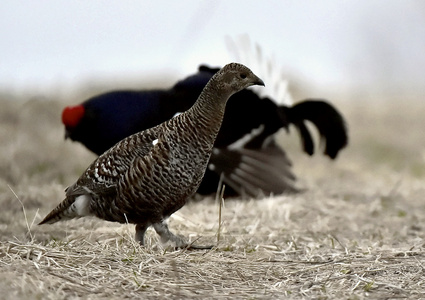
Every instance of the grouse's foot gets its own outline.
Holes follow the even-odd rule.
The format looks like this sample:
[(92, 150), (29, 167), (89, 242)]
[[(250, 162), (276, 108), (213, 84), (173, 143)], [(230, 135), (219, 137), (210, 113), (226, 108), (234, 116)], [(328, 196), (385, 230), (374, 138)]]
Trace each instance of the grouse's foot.
[(197, 249), (197, 250), (204, 249), (210, 249), (214, 246), (199, 246), (191, 244), (189, 244), (182, 238), (178, 236), (177, 236), (170, 231), (167, 224), (163, 221), (161, 223), (157, 223), (153, 224), (154, 229), (161, 238), (161, 242), (164, 243), (170, 241), (174, 244), (176, 248)]

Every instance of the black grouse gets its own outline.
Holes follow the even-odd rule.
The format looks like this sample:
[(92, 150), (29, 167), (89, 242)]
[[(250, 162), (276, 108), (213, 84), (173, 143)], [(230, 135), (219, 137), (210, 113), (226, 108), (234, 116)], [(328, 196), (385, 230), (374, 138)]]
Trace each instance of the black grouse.
[[(340, 150), (346, 146), (348, 138), (345, 122), (340, 113), (330, 104), (322, 100), (308, 100), (298, 103), (291, 107), (277, 105), (270, 98), (261, 98), (251, 90), (245, 89), (232, 96), (227, 106), (222, 126), (215, 143), (209, 166), (198, 190), (199, 194), (210, 194), (216, 192), (221, 173), (223, 172), (227, 195), (246, 195), (254, 197), (261, 191), (265, 194), (293, 191), (295, 178), (291, 171), (291, 164), (284, 151), (268, 138), (282, 128), (289, 130), (289, 125), (293, 124), (299, 131), (304, 151), (310, 155), (314, 154), (314, 143), (305, 121), (311, 121), (319, 131), (324, 147), (324, 154), (334, 159)], [(62, 118), (66, 132), (66, 137), (82, 143), (89, 149), (99, 155), (127, 136), (156, 125), (173, 117), (176, 113), (184, 111), (194, 103), (206, 84), (219, 69), (213, 69), (202, 65), (197, 73), (182, 80), (169, 89), (136, 91), (114, 91), (93, 97), (76, 106), (70, 106), (63, 109)], [(244, 136), (243, 143), (238, 143)]]
[(189, 197), (196, 192), (206, 170), (216, 137), (221, 126), (227, 101), (232, 94), (252, 85), (265, 85), (262, 81), (245, 66), (237, 63), (232, 63), (225, 66), (211, 78), (192, 107), (178, 116), (151, 128), (129, 136), (98, 157), (87, 169), (77, 181), (66, 190), (66, 198), (39, 223), (48, 224), (63, 220), (88, 216), (93, 216), (110, 221), (136, 224), (136, 240), (143, 245), (145, 232), (148, 227), (152, 225), (161, 238), (162, 242), (172, 241), (177, 247), (187, 247), (187, 242), (170, 232), (165, 220), (184, 205)]

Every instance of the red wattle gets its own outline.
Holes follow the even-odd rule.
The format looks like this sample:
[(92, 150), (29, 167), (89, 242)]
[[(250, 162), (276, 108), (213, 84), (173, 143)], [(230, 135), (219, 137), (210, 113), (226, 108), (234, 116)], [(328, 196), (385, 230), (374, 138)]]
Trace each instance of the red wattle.
[(63, 110), (62, 115), (62, 123), (67, 127), (76, 127), (84, 115), (85, 110), (83, 106), (82, 105), (78, 105), (76, 106), (68, 106)]

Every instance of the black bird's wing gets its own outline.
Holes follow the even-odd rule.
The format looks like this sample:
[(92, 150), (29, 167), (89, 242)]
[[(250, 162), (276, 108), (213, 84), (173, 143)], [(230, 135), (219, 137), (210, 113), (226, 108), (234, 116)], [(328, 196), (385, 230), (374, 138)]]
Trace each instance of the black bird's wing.
[[(291, 172), (291, 163), (286, 154), (280, 147), (275, 144), (274, 140), (270, 140), (263, 148), (254, 150), (241, 147), (234, 148), (230, 147), (226, 148), (214, 148), (208, 168), (218, 174), (223, 174), (223, 183), (228, 186), (240, 195), (245, 195), (251, 198), (272, 194), (281, 194), (285, 192), (295, 192), (299, 190), (295, 187), (296, 176)], [(214, 188), (217, 189), (217, 183)]]

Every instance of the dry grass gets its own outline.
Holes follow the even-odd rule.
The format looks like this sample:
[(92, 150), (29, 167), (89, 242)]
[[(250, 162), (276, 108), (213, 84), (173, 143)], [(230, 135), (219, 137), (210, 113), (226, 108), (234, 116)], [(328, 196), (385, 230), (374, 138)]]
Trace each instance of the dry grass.
[(19, 101), (3, 96), (1, 102), (0, 123), (0, 202), (2, 209), (0, 213), (0, 298), (62, 299), (165, 298), (238, 298), (242, 299), (301, 298), (361, 299), (366, 298), (425, 298), (425, 236), (424, 232), (425, 216), (424, 186), (425, 168), (424, 104), (415, 103), (375, 105), (339, 104), (349, 120), (351, 140), (350, 146), (334, 164), (321, 157), (307, 158), (299, 153), (297, 140), (293, 138), (283, 140), (295, 165), (295, 171), (300, 178), (299, 184), (307, 189), (304, 193), (274, 197), (256, 201), (226, 200), (221, 214), (220, 240), (217, 244), (219, 204), (212, 198), (189, 204), (170, 218), (170, 228), (200, 244), (216, 244), (211, 251), (171, 250), (160, 244), (155, 232), (147, 231), (147, 248), (142, 248), (133, 241), (134, 227), (90, 219), (76, 220), (53, 225), (40, 226), (34, 225), (63, 198), (63, 188), (74, 181), (94, 157), (81, 146), (64, 141), (59, 117), (63, 102), (41, 99), (30, 101)]

